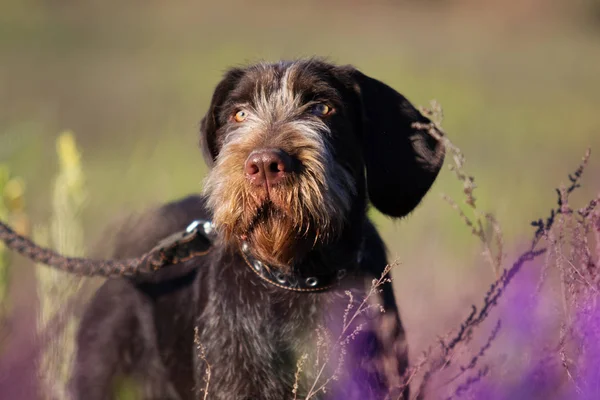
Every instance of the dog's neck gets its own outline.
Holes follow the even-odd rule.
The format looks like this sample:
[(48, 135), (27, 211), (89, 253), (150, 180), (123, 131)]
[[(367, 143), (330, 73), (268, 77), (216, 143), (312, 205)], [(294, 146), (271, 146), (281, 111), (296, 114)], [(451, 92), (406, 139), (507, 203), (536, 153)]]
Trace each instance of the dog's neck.
[(242, 257), (249, 268), (261, 278), (275, 286), (290, 290), (311, 292), (318, 291), (325, 291), (339, 282), (347, 275), (357, 270), (362, 260), (365, 244), (365, 239), (363, 226), (367, 219), (366, 213), (354, 213), (355, 218), (362, 223), (354, 224), (347, 224), (336, 240), (316, 245), (293, 264), (282, 268), (261, 260), (252, 250), (251, 244), (242, 239), (234, 240), (227, 240), (220, 234), (217, 226), (209, 220), (201, 220), (193, 221), (186, 230), (190, 232), (197, 229), (215, 245), (224, 248), (228, 248)]
[(364, 237), (358, 245), (346, 249), (340, 246), (349, 242), (341, 241), (336, 245), (329, 245), (324, 248), (314, 250), (310, 252), (299, 262), (289, 267), (286, 273), (282, 272), (280, 268), (270, 266), (253, 255), (250, 245), (245, 241), (239, 241), (239, 251), (248, 267), (262, 279), (279, 288), (300, 292), (310, 292), (325, 291), (333, 287), (349, 274), (357, 270), (362, 258), (364, 243)]
[(219, 242), (218, 246), (229, 247), (231, 251), (238, 253), (244, 260), (248, 267), (262, 279), (277, 287), (299, 292), (312, 292), (325, 291), (336, 285), (346, 276), (357, 270), (363, 257), (365, 237), (361, 233), (362, 229), (357, 231), (345, 230), (336, 241), (316, 246), (295, 263), (287, 267), (285, 273), (280, 267), (270, 265), (254, 255), (250, 244), (244, 240), (234, 241), (226, 241), (219, 233), (218, 227), (209, 221), (195, 221), (188, 227), (188, 231), (192, 229), (199, 229), (213, 242)]
[(248, 243), (241, 241), (239, 249), (249, 267), (263, 279), (276, 286), (282, 286), (286, 289), (300, 291), (324, 291), (336, 285), (344, 278), (357, 270), (363, 256), (365, 238), (362, 234), (362, 229), (355, 232), (349, 229), (333, 242), (315, 246), (301, 258), (284, 270), (278, 267), (270, 266), (259, 259), (253, 256), (251, 247)]

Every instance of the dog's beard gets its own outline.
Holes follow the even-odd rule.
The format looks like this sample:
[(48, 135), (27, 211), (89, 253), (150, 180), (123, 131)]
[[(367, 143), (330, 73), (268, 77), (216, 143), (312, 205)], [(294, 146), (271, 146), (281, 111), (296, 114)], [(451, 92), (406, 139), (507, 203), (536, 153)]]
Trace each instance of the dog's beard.
[(271, 266), (286, 270), (312, 248), (318, 238), (318, 233), (304, 224), (299, 224), (290, 217), (286, 210), (279, 209), (271, 202), (267, 202), (260, 210), (252, 224), (246, 229), (242, 229), (238, 235), (249, 244), (252, 253), (256, 257)]
[(337, 198), (328, 198), (331, 192), (323, 189), (317, 182), (308, 176), (291, 179), (276, 187), (271, 189), (268, 196), (255, 188), (250, 189), (244, 179), (227, 181), (211, 180), (210, 175), (207, 184), (208, 203), (213, 212), (213, 221), (223, 234), (227, 243), (237, 243), (241, 240), (246, 241), (255, 257), (271, 266), (285, 270), (305, 257), (307, 253), (316, 247), (325, 245), (338, 237), (344, 224), (347, 207), (339, 202)]
[[(296, 262), (300, 261), (308, 252), (316, 246), (325, 244), (333, 238), (337, 236), (342, 220), (337, 218), (336, 214), (321, 214), (312, 209), (309, 204), (302, 204), (297, 194), (289, 194), (281, 197), (282, 188), (276, 191), (271, 191), (269, 198), (246, 193), (239, 198), (247, 200), (236, 207), (227, 206), (228, 201), (221, 203), (222, 207), (215, 208), (214, 219), (215, 224), (221, 229), (227, 242), (245, 241), (249, 244), (250, 250), (256, 258), (271, 266), (286, 270)], [(232, 214), (222, 211), (236, 209)], [(296, 201), (290, 200), (296, 197)]]

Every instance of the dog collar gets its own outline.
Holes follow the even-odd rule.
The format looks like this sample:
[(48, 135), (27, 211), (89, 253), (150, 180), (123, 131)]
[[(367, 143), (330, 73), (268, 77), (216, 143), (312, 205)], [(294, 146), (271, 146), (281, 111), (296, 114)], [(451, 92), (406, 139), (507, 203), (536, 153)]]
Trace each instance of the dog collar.
[(246, 241), (242, 241), (240, 248), (241, 254), (249, 268), (254, 272), (262, 279), (275, 286), (287, 290), (299, 292), (320, 292), (329, 290), (341, 281), (347, 274), (347, 269), (338, 269), (334, 274), (304, 276), (297, 274), (285, 274), (276, 268), (271, 268), (267, 265), (251, 255), (250, 248)]
[[(338, 284), (347, 274), (348, 269), (339, 269), (335, 273), (323, 275), (316, 275), (304, 276), (296, 273), (292, 274), (285, 274), (276, 268), (272, 268), (254, 257), (251, 253), (249, 244), (243, 240), (240, 245), (240, 252), (247, 266), (262, 279), (274, 286), (291, 291), (302, 292), (319, 292), (326, 291)], [(186, 229), (187, 234), (198, 232), (203, 234), (210, 239), (214, 239), (216, 236), (215, 224), (207, 220), (194, 220)], [(357, 263), (361, 261), (362, 249), (358, 252)]]

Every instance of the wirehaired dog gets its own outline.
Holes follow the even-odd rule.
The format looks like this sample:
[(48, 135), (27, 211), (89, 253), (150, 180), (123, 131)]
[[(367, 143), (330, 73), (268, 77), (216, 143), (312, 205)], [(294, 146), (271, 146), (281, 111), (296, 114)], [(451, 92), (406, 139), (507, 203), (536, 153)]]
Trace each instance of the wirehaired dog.
[[(144, 399), (181, 399), (204, 398), (226, 400), (274, 399), (385, 399), (391, 389), (402, 386), (402, 375), (407, 365), (407, 348), (391, 285), (384, 285), (368, 300), (379, 307), (354, 315), (374, 277), (379, 278), (388, 263), (383, 242), (367, 216), (368, 203), (392, 218), (404, 217), (416, 207), (435, 180), (444, 158), (443, 146), (426, 132), (413, 126), (415, 122), (429, 123), (399, 92), (349, 66), (337, 66), (315, 59), (257, 65), (229, 70), (217, 86), (207, 113), (201, 123), (200, 145), (210, 169), (202, 196), (194, 196), (163, 206), (122, 229), (117, 236), (116, 257), (136, 256), (152, 248), (158, 241), (198, 219), (210, 221), (207, 231), (214, 243), (210, 253), (146, 277), (108, 280), (97, 292), (82, 320), (71, 388), (76, 399), (97, 400), (111, 398), (115, 382), (122, 375), (141, 383)], [(324, 327), (329, 331), (333, 342), (325, 346)], [(355, 304), (348, 307), (350, 288)]]

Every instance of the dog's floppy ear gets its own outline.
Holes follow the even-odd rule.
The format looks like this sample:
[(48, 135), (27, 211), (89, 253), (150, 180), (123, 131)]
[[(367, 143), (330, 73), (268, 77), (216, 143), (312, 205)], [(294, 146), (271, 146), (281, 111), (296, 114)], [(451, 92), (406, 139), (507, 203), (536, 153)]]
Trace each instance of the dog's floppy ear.
[(220, 82), (215, 88), (208, 111), (202, 119), (200, 125), (200, 144), (206, 163), (211, 168), (218, 154), (220, 145), (217, 135), (217, 131), (222, 125), (222, 121), (219, 120), (219, 113), (230, 92), (235, 88), (240, 79), (243, 75), (245, 71), (235, 68), (228, 71)]
[(413, 127), (414, 122), (429, 123), (429, 119), (425, 117), (403, 96), (395, 90), (381, 82), (354, 69), (351, 73), (358, 86), (363, 110), (363, 148), (367, 177), (367, 187), (370, 201), (381, 212), (392, 217), (403, 217), (412, 211), (419, 203), (434, 182), (443, 163), (444, 157), (444, 146), (425, 130)]

